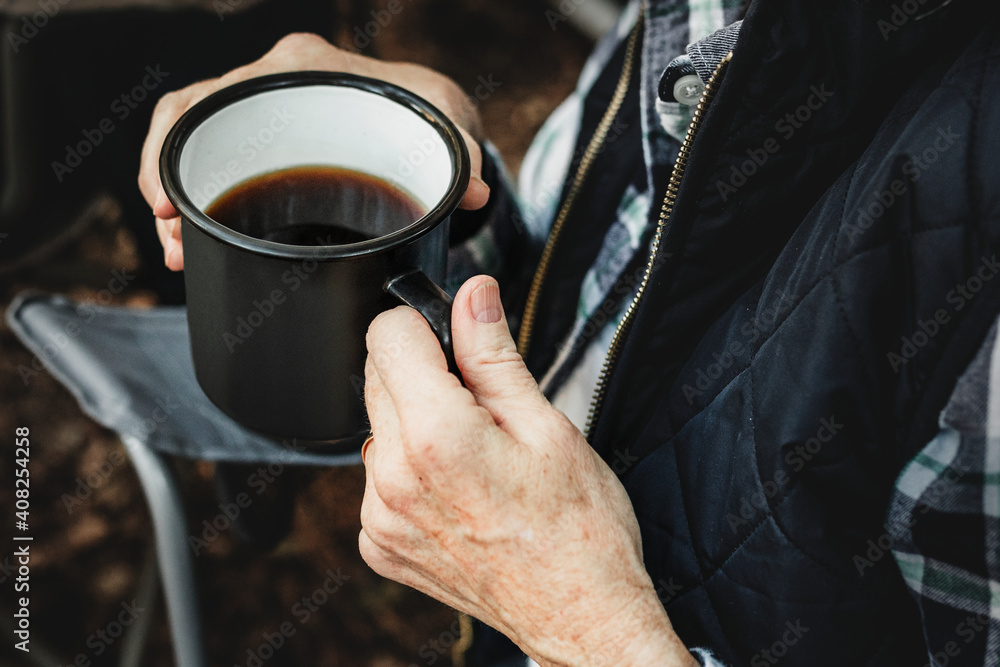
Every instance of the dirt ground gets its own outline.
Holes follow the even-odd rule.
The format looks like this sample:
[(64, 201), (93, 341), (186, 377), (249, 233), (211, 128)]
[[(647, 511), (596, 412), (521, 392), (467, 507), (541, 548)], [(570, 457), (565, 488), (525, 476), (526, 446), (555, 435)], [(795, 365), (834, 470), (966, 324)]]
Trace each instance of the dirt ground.
[[(31, 532), (32, 536), (31, 605), (33, 664), (11, 648), (9, 622), (13, 596), (9, 538), (0, 549), (0, 613), (4, 639), (0, 648), (0, 664), (115, 665), (122, 640), (106, 642), (98, 636), (135, 598), (142, 562), (151, 545), (149, 514), (135, 475), (116, 436), (83, 416), (72, 397), (46, 372), (23, 381), (17, 368), (31, 363), (31, 356), (0, 322), (0, 480), (0, 535), (9, 535), (14, 507), (13, 437), (16, 426), (31, 428)], [(364, 484), (361, 469), (313, 470), (302, 477), (291, 535), (265, 555), (238, 543), (227, 530), (195, 560), (210, 665), (296, 665), (406, 667), (452, 664), (448, 647), (454, 643), (455, 613), (425, 596), (374, 575), (357, 554), (358, 517)], [(531, 138), (551, 110), (570, 91), (590, 45), (565, 24), (551, 30), (541, 1), (407, 0), (404, 13), (376, 35), (373, 46), (383, 58), (421, 62), (451, 75), (471, 93), (482, 76), (501, 84), (480, 105), (485, 129), (515, 171)], [(142, 263), (133, 238), (111, 205), (83, 236), (47, 260), (14, 276), (0, 277), (0, 307), (5, 309), (17, 292), (30, 288), (62, 293), (84, 301), (95, 301), (115, 270), (140, 271)], [(177, 462), (192, 527), (219, 513), (210, 463)], [(174, 664), (162, 603), (142, 613), (152, 615), (151, 640), (142, 664), (157, 667)], [(296, 631), (267, 660), (255, 662), (252, 654), (286, 622)], [(145, 308), (157, 304), (156, 293), (132, 286), (114, 298), (118, 305)], [(69, 507), (64, 498), (87, 478), (93, 493)], [(330, 572), (344, 581), (336, 594), (316, 596)], [(335, 38), (349, 47), (354, 24), (343, 22)], [(298, 605), (304, 596), (316, 599), (315, 610)]]

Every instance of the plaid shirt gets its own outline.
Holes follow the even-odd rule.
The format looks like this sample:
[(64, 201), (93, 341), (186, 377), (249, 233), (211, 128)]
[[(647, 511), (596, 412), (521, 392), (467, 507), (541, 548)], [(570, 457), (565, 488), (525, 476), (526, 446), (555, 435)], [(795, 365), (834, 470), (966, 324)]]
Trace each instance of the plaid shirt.
[[(659, 76), (694, 43), (702, 39), (712, 53), (712, 41), (733, 40), (732, 32), (720, 32), (735, 21), (740, 0), (650, 0), (643, 8), (634, 0), (624, 11), (615, 29), (600, 42), (581, 73), (576, 90), (556, 109), (538, 133), (522, 164), (516, 201), (503, 197), (480, 232), (451, 252), (451, 287), (482, 271), (507, 282), (530, 279), (499, 240), (511, 235), (500, 231), (513, 220), (535, 249), (543, 245), (559, 206), (565, 180), (579, 158), (576, 151), (584, 100), (621, 41), (626, 39), (641, 10), (645, 19), (641, 66), (640, 98), (643, 148), (647, 171), (646, 183), (627, 187), (600, 251), (582, 282), (574, 325), (540, 384), (553, 403), (582, 428), (607, 348), (630, 299), (618, 300), (615, 312), (607, 313), (595, 332), (592, 323), (635, 254), (649, 254), (649, 228), (653, 169), (672, 165), (691, 118), (691, 107), (657, 100)], [(1000, 355), (995, 326), (979, 355), (959, 383), (947, 409), (941, 414), (941, 433), (901, 471), (890, 504), (884, 534), (870, 543), (871, 549), (854, 560), (860, 570), (891, 552), (921, 609), (928, 652), (926, 667), (970, 666), (1000, 667)], [(693, 657), (707, 667), (724, 667), (706, 649), (692, 648)], [(489, 144), (487, 150), (499, 166), (501, 158)]]
[[(959, 381), (947, 407), (941, 414), (939, 435), (901, 471), (889, 508), (885, 536), (906, 582), (920, 606), (931, 665), (1000, 665), (1000, 351), (995, 324), (976, 358)], [(876, 541), (871, 557), (883, 548)], [(856, 561), (856, 566), (865, 568), (866, 562)]]

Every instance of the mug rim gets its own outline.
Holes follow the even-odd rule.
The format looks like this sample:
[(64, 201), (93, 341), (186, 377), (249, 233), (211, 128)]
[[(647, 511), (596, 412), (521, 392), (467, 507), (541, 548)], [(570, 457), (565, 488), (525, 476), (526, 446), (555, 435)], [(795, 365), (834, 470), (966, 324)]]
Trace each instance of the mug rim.
[[(282, 259), (310, 259), (320, 261), (356, 257), (390, 250), (406, 244), (430, 232), (454, 212), (468, 187), (471, 171), (468, 150), (460, 133), (452, 121), (427, 100), (395, 84), (351, 73), (331, 71), (297, 71), (262, 76), (239, 82), (215, 92), (197, 103), (180, 117), (167, 135), (159, 157), (160, 180), (167, 196), (182, 218), (213, 238), (242, 250)], [(315, 85), (325, 85), (352, 88), (384, 97), (399, 104), (418, 115), (440, 135), (455, 166), (445, 195), (420, 218), (400, 230), (372, 239), (350, 244), (318, 246), (290, 245), (264, 240), (238, 232), (214, 220), (193, 203), (181, 183), (179, 172), (181, 153), (193, 131), (214, 114), (233, 103), (264, 92)]]

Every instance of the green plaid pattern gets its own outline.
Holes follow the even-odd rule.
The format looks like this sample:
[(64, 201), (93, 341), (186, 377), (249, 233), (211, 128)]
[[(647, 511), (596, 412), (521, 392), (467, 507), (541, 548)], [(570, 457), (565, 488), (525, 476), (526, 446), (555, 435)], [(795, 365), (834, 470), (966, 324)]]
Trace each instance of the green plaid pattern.
[[(930, 667), (965, 666), (1000, 667), (1000, 354), (995, 327), (982, 351), (958, 384), (947, 409), (942, 413), (940, 434), (904, 468), (897, 481), (886, 524), (896, 563), (922, 611)], [(552, 401), (580, 426), (584, 422), (592, 391), (610, 340), (630, 298), (615, 300), (616, 306), (602, 318), (594, 318), (607, 305), (609, 293), (624, 283), (634, 287), (637, 282), (627, 271), (638, 253), (646, 254), (658, 204), (650, 196), (653, 168), (672, 165), (690, 118), (690, 108), (677, 104), (655, 105), (658, 77), (673, 59), (684, 52), (685, 46), (734, 22), (740, 0), (652, 0), (644, 7), (645, 25), (641, 69), (642, 134), (647, 173), (647, 187), (631, 186), (624, 192), (598, 257), (583, 280), (574, 327), (542, 384), (544, 389), (556, 376), (566, 379)], [(496, 239), (506, 237), (502, 227), (514, 224), (539, 248), (544, 243), (559, 206), (564, 183), (574, 162), (584, 100), (618, 44), (626, 38), (641, 8), (635, 0), (625, 10), (616, 28), (600, 43), (581, 74), (576, 90), (550, 117), (536, 137), (524, 161), (520, 176), (516, 211), (500, 206), (482, 231), (452, 253), (453, 285), (479, 271), (530, 280), (530, 272), (511, 271), (524, 257), (507, 255)], [(724, 667), (705, 650), (693, 649), (694, 658), (707, 667)], [(599, 328), (587, 325), (601, 320)]]
[(996, 346), (996, 325), (981, 350), (959, 382), (941, 418), (941, 432), (900, 473), (889, 509), (887, 525), (894, 555), (906, 583), (915, 596), (924, 619), (929, 664), (1000, 666), (1000, 346)]
[[(451, 252), (449, 286), (453, 291), (466, 279), (479, 272), (530, 281), (530, 273), (516, 273), (509, 268), (523, 261), (523, 254), (510, 256), (498, 239), (510, 237), (509, 226), (528, 235), (532, 248), (543, 246), (559, 207), (564, 183), (579, 158), (576, 151), (584, 101), (619, 44), (627, 38), (642, 10), (645, 18), (642, 55), (640, 92), (646, 183), (630, 187), (622, 194), (614, 220), (605, 237), (604, 244), (581, 286), (576, 320), (552, 368), (542, 383), (543, 389), (560, 389), (549, 385), (554, 376), (564, 378), (580, 367), (573, 380), (587, 386), (566, 389), (575, 398), (560, 406), (582, 427), (589, 399), (610, 340), (638, 283), (634, 276), (622, 273), (639, 252), (646, 256), (659, 204), (650, 197), (653, 169), (672, 166), (691, 118), (690, 107), (675, 103), (656, 108), (659, 77), (672, 60), (685, 52), (687, 44), (704, 38), (735, 21), (741, 0), (652, 0), (644, 5), (634, 0), (623, 11), (615, 28), (600, 41), (583, 69), (574, 91), (553, 113), (538, 132), (522, 164), (516, 196), (517, 212), (501, 206), (478, 234)], [(624, 284), (629, 293), (609, 301), (612, 292), (621, 292)], [(488, 154), (499, 163), (499, 155), (488, 145)], [(505, 291), (519, 287), (500, 282)], [(599, 327), (587, 326), (592, 319), (601, 323)]]

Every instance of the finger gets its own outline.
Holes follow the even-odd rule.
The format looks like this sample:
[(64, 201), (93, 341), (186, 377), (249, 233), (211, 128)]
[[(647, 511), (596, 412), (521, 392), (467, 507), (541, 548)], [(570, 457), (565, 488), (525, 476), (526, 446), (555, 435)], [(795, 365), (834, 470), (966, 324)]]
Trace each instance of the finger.
[(399, 424), (395, 409), (390, 398), (386, 392), (375, 367), (373, 356), (369, 354), (366, 358), (365, 365), (365, 384), (364, 388), (365, 402), (369, 420), (370, 429), (373, 435), (377, 434), (382, 439), (392, 442), (398, 435)]
[(392, 402), (401, 424), (405, 424), (410, 417), (418, 417), (425, 413), (428, 407), (435, 405), (446, 406), (454, 404), (458, 407), (475, 405), (470, 394), (463, 390), (458, 379), (448, 371), (445, 357), (440, 344), (424, 318), (411, 308), (401, 306), (378, 315), (370, 326), (366, 338), (369, 354), (373, 367)]
[[(378, 494), (382, 502), (390, 502), (394, 507), (401, 502), (403, 480), (412, 476), (412, 471), (401, 464), (402, 455), (400, 451), (399, 421), (391, 399), (385, 390), (374, 366), (371, 355), (368, 355), (365, 366), (365, 399), (372, 435), (378, 442), (372, 442), (365, 458), (366, 476), (370, 491)], [(400, 485), (400, 489), (389, 488), (394, 484)], [(376, 468), (378, 472), (378, 484), (375, 475)]]
[(394, 509), (384, 501), (377, 487), (376, 476), (384, 473), (383, 464), (389, 463), (377, 445), (374, 441), (366, 459), (366, 485), (361, 510), (361, 521), (363, 530), (377, 543), (384, 548), (392, 550), (406, 543), (415, 543), (424, 537), (412, 522), (408, 521), (404, 514)]
[(479, 404), (485, 407), (498, 425), (519, 440), (531, 441), (539, 415), (548, 416), (554, 412), (518, 353), (505, 319), (497, 281), (487, 276), (478, 276), (466, 282), (456, 295), (452, 312), (453, 343), (457, 363), (467, 387)]
[(152, 209), (155, 216), (161, 218), (168, 220), (178, 217), (178, 212), (168, 199), (162, 187), (157, 184), (158, 190), (154, 204)]
[(495, 426), (492, 419), (478, 406), (470, 393), (462, 387), (457, 377), (449, 372), (439, 342), (424, 319), (415, 311), (407, 307), (399, 307), (379, 315), (369, 328), (367, 339), (370, 358), (385, 390), (391, 400), (399, 421), (401, 444), (405, 448), (422, 450), (407, 452), (418, 460), (443, 470), (448, 468), (438, 456), (459, 456), (462, 449), (455, 444), (467, 443), (487, 437), (482, 429)]
[(179, 91), (168, 93), (159, 100), (154, 110), (149, 129), (141, 151), (138, 181), (140, 190), (149, 205), (156, 208), (155, 214), (165, 220), (179, 215), (163, 194), (159, 176), (159, 158), (162, 146), (170, 130), (183, 113), (194, 103), (217, 89), (217, 79), (199, 82)]
[(155, 226), (159, 241), (164, 250), (164, 263), (166, 263), (166, 249), (168, 240), (171, 235), (171, 227), (169, 221), (157, 217), (155, 220)]
[[(365, 490), (360, 515), (362, 532), (370, 541), (381, 549), (382, 556), (396, 564), (408, 566), (414, 563), (406, 556), (410, 548), (422, 549), (431, 542), (428, 538), (404, 511), (399, 511), (384, 500), (385, 491), (380, 491), (378, 478), (381, 474), (383, 481), (388, 474), (394, 483), (401, 477), (412, 477), (412, 471), (404, 470), (398, 457), (394, 460), (386, 456), (384, 449), (380, 449), (377, 443), (373, 442), (365, 464), (366, 480)], [(419, 497), (416, 493), (408, 495), (410, 504)], [(386, 465), (394, 466), (395, 470), (387, 472)]]
[(152, 117), (149, 130), (142, 146), (138, 182), (140, 190), (149, 205), (159, 211), (156, 216), (166, 219), (175, 217), (178, 213), (164, 210), (169, 203), (164, 195), (159, 176), (159, 159), (162, 146), (169, 131), (181, 115), (186, 111), (189, 99), (187, 91), (178, 91), (164, 96), (157, 104)]
[(168, 221), (157, 217), (155, 221), (157, 234), (164, 253), (164, 264), (173, 271), (183, 270), (183, 257), (180, 231), (181, 227), (179, 217)]
[[(184, 265), (180, 226), (179, 213), (168, 199), (162, 187), (159, 175), (159, 159), (162, 146), (170, 130), (183, 113), (193, 104), (217, 89), (218, 80), (207, 80), (166, 95), (158, 102), (151, 121), (150, 128), (142, 148), (138, 183), (143, 196), (150, 205), (156, 218), (166, 222), (162, 227), (170, 233), (159, 236), (164, 250), (164, 263), (170, 270), (177, 271), (183, 270)], [(158, 235), (162, 225), (158, 222)]]
[(476, 210), (485, 206), (489, 199), (490, 189), (481, 176), (483, 156), (479, 145), (466, 130), (459, 128), (468, 149), (470, 160), (470, 180), (469, 185), (458, 207), (468, 210)]
[(393, 402), (386, 392), (370, 355), (366, 362), (366, 375), (365, 392), (371, 427), (374, 438), (365, 457), (367, 490), (377, 495), (380, 501), (393, 511), (409, 516), (416, 502), (427, 494), (427, 480), (419, 481), (403, 450), (399, 422)]
[(484, 181), (475, 176), (470, 178), (469, 186), (464, 196), (459, 205), (459, 208), (467, 210), (477, 210), (483, 207), (488, 203), (491, 191), (489, 187)]
[(164, 220), (157, 218), (157, 229), (160, 240), (164, 250), (164, 262), (168, 269), (175, 271), (180, 271), (184, 269), (180, 218), (174, 218), (170, 220)]

